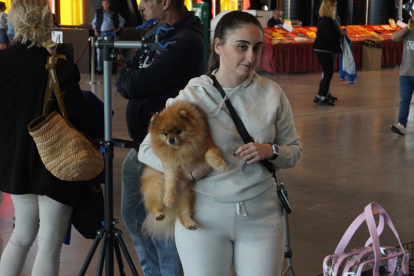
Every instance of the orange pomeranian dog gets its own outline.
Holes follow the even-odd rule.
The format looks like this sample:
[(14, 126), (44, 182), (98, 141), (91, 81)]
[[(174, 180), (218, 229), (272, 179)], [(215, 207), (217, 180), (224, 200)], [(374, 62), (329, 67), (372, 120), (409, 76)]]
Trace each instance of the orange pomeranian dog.
[(150, 167), (145, 168), (142, 177), (142, 185), (141, 190), (146, 208), (150, 212), (145, 221), (143, 227), (144, 233), (153, 236), (162, 236), (168, 240), (174, 236), (174, 226), (177, 215), (181, 223), (189, 230), (197, 230), (197, 223), (192, 219), (194, 200), (193, 188), (194, 182), (181, 177), (184, 173), (189, 173), (201, 164), (205, 164), (222, 173), (226, 168), (226, 164), (220, 155), (220, 150), (214, 145), (204, 112), (197, 106), (185, 101), (177, 101), (158, 114), (155, 114), (151, 119), (149, 131), (151, 135), (153, 151), (163, 164), (164, 174)]

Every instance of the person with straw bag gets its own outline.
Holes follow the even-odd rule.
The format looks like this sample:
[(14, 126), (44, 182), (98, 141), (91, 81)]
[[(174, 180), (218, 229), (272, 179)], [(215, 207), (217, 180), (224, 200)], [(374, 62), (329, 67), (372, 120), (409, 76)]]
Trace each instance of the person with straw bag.
[[(49, 75), (46, 65), (50, 53), (41, 44), (50, 38), (53, 22), (48, 0), (14, 0), (11, 5), (12, 23), (15, 28), (15, 44), (0, 52), (0, 123), (2, 127), (0, 134), (1, 153), (0, 164), (0, 191), (11, 194), (15, 210), (16, 219), (14, 231), (1, 257), (0, 264), (0, 275), (5, 276), (20, 275), (28, 253), (34, 240), (38, 235), (38, 250), (32, 270), (31, 276), (54, 276), (59, 274), (59, 263), (62, 244), (73, 208), (81, 205), (88, 200), (85, 196), (89, 188), (86, 181), (70, 181), (59, 179), (46, 166), (42, 160), (35, 142), (28, 130), (28, 124), (43, 114), (46, 89)], [(59, 58), (54, 66), (61, 93), (65, 92), (63, 101), (66, 112), (62, 113), (56, 96), (52, 96), (53, 101), (49, 108), (50, 115), (56, 113), (64, 116), (77, 131), (87, 133), (93, 138), (96, 134), (94, 127), (94, 114), (84, 97), (79, 86), (80, 75), (77, 67), (74, 63)], [(58, 171), (67, 170), (66, 166)]]

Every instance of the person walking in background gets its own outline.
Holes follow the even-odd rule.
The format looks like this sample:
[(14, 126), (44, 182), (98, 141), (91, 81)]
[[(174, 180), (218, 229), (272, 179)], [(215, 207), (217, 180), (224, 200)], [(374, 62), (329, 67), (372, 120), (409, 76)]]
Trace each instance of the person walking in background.
[[(129, 134), (133, 141), (140, 143), (144, 140), (152, 115), (162, 110), (167, 100), (178, 95), (179, 91), (185, 87), (190, 79), (201, 75), (205, 72), (206, 64), (204, 41), (204, 28), (199, 18), (192, 12), (187, 11), (184, 5), (184, 0), (141, 0), (138, 8), (146, 19), (156, 19), (159, 24), (168, 23), (173, 29), (163, 34), (161, 39), (162, 43), (175, 42), (174, 46), (167, 51), (156, 52), (156, 51), (147, 52), (143, 50), (138, 50), (130, 61), (120, 70), (116, 86), (119, 93), (129, 101), (126, 112), (127, 125)], [(140, 192), (142, 171), (145, 165), (137, 160), (138, 148), (130, 151), (123, 164), (122, 171), (122, 188), (121, 211), (123, 220), (132, 238), (144, 273), (149, 276), (183, 276), (180, 260), (174, 242), (166, 242), (162, 239), (151, 239), (144, 237), (141, 231), (142, 225), (146, 217), (146, 212)]]
[(341, 33), (335, 22), (336, 16), (337, 2), (334, 0), (323, 0), (319, 12), (320, 19), (319, 19), (316, 38), (313, 44), (315, 54), (322, 67), (323, 77), (320, 82), (318, 93), (315, 97), (313, 101), (322, 105), (334, 106), (334, 100), (337, 99), (330, 94), (328, 95), (331, 80), (333, 75), (334, 59), (334, 55), (342, 52), (340, 38)]
[[(94, 33), (97, 38), (102, 38), (109, 32), (116, 34), (123, 27), (125, 23), (125, 19), (118, 13), (110, 9), (110, 0), (104, 0), (100, 3), (102, 4), (102, 8), (97, 9), (94, 18), (92, 22), (92, 26), (94, 30)], [(101, 53), (101, 49), (97, 48), (97, 65), (96, 69), (98, 75), (102, 74), (102, 69), (103, 63)]]
[[(0, 143), (2, 147), (2, 154), (0, 160), (0, 191), (11, 194), (16, 216), (15, 227), (11, 237), (4, 250), (0, 260), (0, 276), (20, 276), (28, 253), (37, 235), (38, 241), (38, 249), (32, 270), (31, 276), (58, 276), (62, 241), (66, 233), (73, 208), (84, 202), (88, 187), (86, 181), (61, 181), (45, 168), (35, 143), (28, 131), (28, 124), (42, 114), (48, 75), (45, 65), (50, 54), (45, 48), (41, 47), (42, 43), (50, 38), (53, 22), (48, 0), (14, 0), (11, 8), (13, 25), (16, 31), (15, 44), (0, 52), (0, 123), (2, 127), (0, 134)], [(72, 62), (59, 58), (56, 69), (61, 91), (65, 91), (64, 102), (67, 116), (72, 124), (81, 131), (95, 137), (97, 133), (94, 127), (94, 114), (84, 97), (79, 85), (80, 75), (78, 67)], [(59, 111), (58, 103), (54, 101), (50, 107), (50, 112)]]
[(5, 49), (8, 45), (9, 44), (9, 40), (7, 34), (7, 14), (5, 13), (6, 7), (6, 6), (5, 2), (0, 1), (0, 50)]
[[(279, 85), (268, 79), (260, 77), (254, 70), (260, 58), (263, 41), (263, 30), (258, 20), (251, 14), (240, 11), (232, 11), (223, 16), (215, 29), (213, 54), (210, 61), (210, 71), (221, 85), (229, 100), (254, 141), (245, 145), (239, 134), (222, 96), (215, 86), (212, 77), (207, 75), (192, 79), (176, 98), (168, 100), (167, 106), (178, 100), (188, 101), (199, 106), (206, 114), (213, 139), (227, 165), (226, 172), (211, 171), (203, 165), (185, 175), (187, 179), (196, 181), (194, 188), (195, 193), (194, 220), (199, 226), (196, 231), (187, 230), (178, 219), (175, 225), (175, 239), (184, 270), (185, 275), (196, 276), (218, 276), (231, 275), (232, 263), (238, 276), (251, 275), (267, 276), (280, 274), (282, 269), (284, 246), (284, 229), (282, 217), (282, 207), (277, 195), (275, 181), (270, 173), (260, 161), (267, 160), (276, 171), (296, 166), (301, 158), (302, 150), (296, 131), (294, 119), (288, 99)], [(163, 171), (161, 163), (153, 151), (150, 133), (140, 147), (139, 160), (159, 171)]]
[[(336, 15), (334, 21), (335, 25), (338, 29), (341, 35), (341, 36), (345, 36), (347, 34), (347, 30), (345, 28), (341, 28), (341, 23), (340, 18), (336, 10)], [(330, 87), (327, 93), (328, 98), (332, 100), (333, 101), (337, 101), (338, 99), (338, 98), (331, 95), (330, 92)], [(335, 67), (336, 62), (338, 54), (334, 52), (333, 57), (333, 67)], [(315, 97), (314, 100), (315, 104), (319, 102), (319, 98)], [(324, 73), (322, 70), (322, 74), (321, 79), (325, 78), (324, 77)], [(320, 20), (320, 15), (319, 18)]]
[(408, 21), (407, 26), (397, 31), (392, 34), (392, 39), (395, 41), (403, 41), (404, 45), (403, 50), (402, 62), (399, 75), (400, 75), (399, 80), (400, 85), (399, 89), (400, 93), (400, 99), (398, 120), (397, 124), (391, 126), (391, 131), (400, 135), (405, 135), (406, 133), (407, 122), (410, 109), (411, 101), (414, 89), (414, 29), (414, 14)]
[[(9, 44), (13, 44), (11, 43), (13, 42), (15, 33), (14, 28), (11, 22), (11, 19), (12, 15), (9, 10), (8, 16), (7, 16), (8, 18), (7, 27), (8, 25), (7, 34), (9, 42)], [(11, 2), (12, 4), (13, 0)]]
[(281, 14), (282, 12), (276, 9), (272, 11), (272, 17), (268, 20), (267, 25), (267, 27), (274, 27), (278, 25), (283, 24), (282, 20), (281, 19)]

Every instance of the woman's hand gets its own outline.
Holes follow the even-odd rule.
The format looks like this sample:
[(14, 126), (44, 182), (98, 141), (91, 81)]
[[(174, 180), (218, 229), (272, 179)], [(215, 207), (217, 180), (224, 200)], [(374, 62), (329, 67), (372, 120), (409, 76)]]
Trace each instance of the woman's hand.
[(203, 177), (213, 169), (211, 167), (204, 164), (200, 164), (196, 169), (191, 172), (183, 172), (181, 177), (188, 180), (195, 181), (200, 179)]
[(273, 156), (273, 152), (271, 146), (271, 144), (263, 144), (255, 143), (251, 142), (251, 143), (246, 144), (238, 148), (234, 153), (235, 157), (237, 155), (243, 158), (243, 159), (247, 164), (251, 164), (265, 159), (272, 158)]
[(347, 29), (343, 28), (342, 29), (340, 28), (339, 30), (341, 34), (342, 36), (343, 34), (343, 36), (347, 34)]

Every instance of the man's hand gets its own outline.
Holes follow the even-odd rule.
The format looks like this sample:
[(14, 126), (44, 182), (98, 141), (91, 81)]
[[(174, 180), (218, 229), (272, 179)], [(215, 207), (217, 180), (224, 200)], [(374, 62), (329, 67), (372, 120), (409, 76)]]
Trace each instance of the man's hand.
[(244, 145), (238, 148), (234, 153), (234, 155), (237, 155), (243, 158), (243, 159), (247, 164), (251, 164), (265, 159), (272, 158), (273, 156), (273, 152), (270, 144), (265, 144), (253, 143), (253, 142)]
[(342, 36), (343, 34), (343, 36), (347, 34), (347, 29), (343, 28), (342, 29), (340, 28), (339, 30), (341, 34)]
[(94, 33), (96, 38), (97, 37), (98, 39), (99, 35), (99, 33), (95, 28)]

